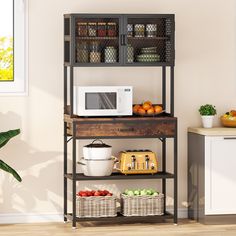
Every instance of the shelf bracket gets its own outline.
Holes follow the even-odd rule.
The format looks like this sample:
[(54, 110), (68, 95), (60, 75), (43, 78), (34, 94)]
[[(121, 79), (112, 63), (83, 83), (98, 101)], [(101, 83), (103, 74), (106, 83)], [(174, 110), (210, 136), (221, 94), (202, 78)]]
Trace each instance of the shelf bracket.
[(162, 142), (165, 140), (162, 138), (157, 138)]
[(72, 137), (68, 139), (67, 142), (68, 143), (74, 138)]

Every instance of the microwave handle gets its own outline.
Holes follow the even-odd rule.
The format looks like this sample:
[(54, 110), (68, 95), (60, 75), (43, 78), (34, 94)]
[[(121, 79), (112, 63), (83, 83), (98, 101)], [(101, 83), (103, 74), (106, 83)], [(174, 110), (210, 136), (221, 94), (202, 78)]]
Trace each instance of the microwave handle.
[(122, 113), (124, 108), (124, 104), (122, 104), (122, 99), (124, 100), (126, 99), (124, 99), (125, 95), (124, 91), (122, 89), (118, 89), (117, 94), (117, 111), (118, 113)]

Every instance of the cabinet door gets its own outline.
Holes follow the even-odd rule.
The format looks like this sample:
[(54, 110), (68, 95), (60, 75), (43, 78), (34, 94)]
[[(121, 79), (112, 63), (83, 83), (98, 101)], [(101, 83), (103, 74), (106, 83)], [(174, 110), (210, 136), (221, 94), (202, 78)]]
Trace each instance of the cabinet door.
[(236, 214), (236, 150), (236, 137), (206, 137), (205, 156), (205, 215), (224, 214)]
[(165, 15), (163, 14), (151, 14), (143, 15), (137, 14), (139, 15), (124, 15), (124, 30), (125, 36), (123, 47), (124, 45), (124, 64), (130, 66), (149, 66), (174, 65), (174, 34), (175, 30), (174, 21), (174, 15), (170, 14)]
[(95, 14), (91, 15), (87, 14), (73, 14), (72, 29), (75, 29), (72, 33), (72, 41), (74, 42), (71, 49), (72, 61), (75, 66), (119, 66), (123, 63), (122, 58), (123, 58), (121, 44), (122, 19), (122, 15), (110, 14), (109, 15), (103, 14)]

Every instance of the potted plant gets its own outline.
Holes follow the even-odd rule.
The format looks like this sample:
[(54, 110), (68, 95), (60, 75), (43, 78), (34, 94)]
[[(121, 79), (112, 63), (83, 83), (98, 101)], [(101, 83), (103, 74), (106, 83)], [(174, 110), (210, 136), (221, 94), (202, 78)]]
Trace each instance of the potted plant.
[[(15, 129), (17, 130), (10, 130), (6, 132), (0, 132), (0, 148), (1, 148), (7, 144), (9, 140), (20, 133), (20, 129)], [(0, 169), (7, 172), (11, 174), (20, 182), (22, 181), (21, 177), (19, 175), (13, 168), (8, 165), (3, 161), (0, 158)]]
[(203, 127), (206, 128), (212, 128), (213, 124), (213, 119), (217, 112), (216, 113), (216, 109), (215, 106), (214, 106), (210, 104), (207, 104), (200, 106), (199, 111), (200, 114), (202, 119)]

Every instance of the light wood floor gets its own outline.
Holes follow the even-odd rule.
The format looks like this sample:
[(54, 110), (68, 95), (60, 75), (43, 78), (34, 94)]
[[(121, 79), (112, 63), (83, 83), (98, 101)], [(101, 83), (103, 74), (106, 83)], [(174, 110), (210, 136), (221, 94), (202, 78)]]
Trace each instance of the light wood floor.
[(204, 225), (191, 221), (185, 220), (181, 220), (178, 226), (174, 226), (172, 223), (152, 224), (130, 224), (122, 225), (114, 224), (84, 223), (78, 226), (77, 230), (73, 230), (70, 223), (52, 223), (30, 224), (0, 225), (0, 236), (57, 236), (77, 235), (82, 236), (153, 236), (194, 236), (198, 235), (205, 236), (236, 236), (236, 225)]

